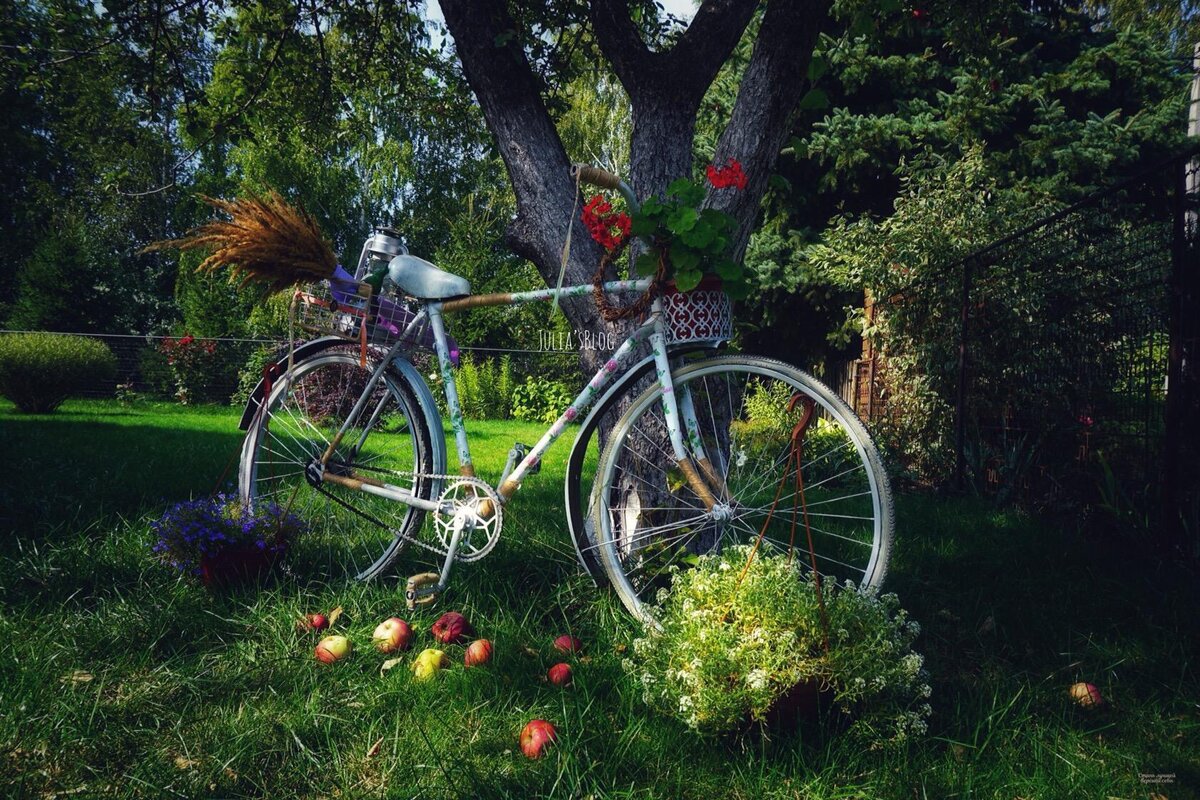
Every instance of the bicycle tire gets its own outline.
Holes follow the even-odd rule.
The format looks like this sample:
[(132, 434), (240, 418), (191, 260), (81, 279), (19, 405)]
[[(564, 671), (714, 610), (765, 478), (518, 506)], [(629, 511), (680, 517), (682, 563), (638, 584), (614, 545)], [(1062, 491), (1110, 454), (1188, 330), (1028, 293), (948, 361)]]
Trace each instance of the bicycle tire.
[[(889, 479), (870, 436), (851, 409), (824, 384), (797, 368), (772, 359), (733, 354), (701, 360), (672, 373), (676, 398), (684, 388), (693, 393), (703, 437), (715, 454), (734, 512), (728, 523), (705, 521), (703, 503), (665, 462), (672, 461), (661, 411), (662, 386), (655, 384), (640, 394), (617, 422), (601, 456), (596, 475), (598, 490), (594, 523), (598, 558), (626, 608), (636, 617), (652, 625), (659, 590), (668, 588), (671, 568), (731, 543), (755, 541), (760, 535), (780, 546), (783, 529), (789, 530), (788, 548), (797, 547), (797, 557), (807, 567), (810, 557), (803, 530), (798, 537), (787, 520), (799, 514), (792, 509), (805, 499), (807, 518), (818, 518), (820, 525), (810, 524), (818, 570), (822, 575), (851, 579), (863, 587), (877, 587), (885, 580), (894, 531), (894, 512)], [(766, 510), (772, 493), (789, 478), (785, 467), (795, 415), (781, 414), (780, 408), (797, 391), (815, 400), (820, 420), (805, 437), (804, 490), (783, 494), (785, 513), (777, 517), (775, 505)], [(728, 401), (728, 415), (718, 414), (720, 389)], [(639, 496), (648, 496), (659, 505), (641, 506)], [(653, 461), (637, 450), (660, 452)], [(727, 428), (724, 441), (716, 432)]]
[[(309, 540), (324, 535), (324, 547), (310, 540), (311, 560), (329, 565), (329, 575), (346, 574), (360, 581), (378, 577), (395, 561), (409, 539), (424, 521), (423, 510), (330, 483), (313, 486), (305, 479), (303, 468), (320, 455), (362, 391), (376, 363), (361, 364), (358, 348), (334, 345), (295, 363), (290, 386), (278, 380), (265, 402), (270, 413), (256, 414), (244, 439), (239, 466), (239, 494), (243, 500), (267, 498), (298, 511), (310, 524)], [(390, 484), (399, 481), (421, 498), (429, 499), (435, 481), (425, 477), (433, 471), (432, 440), (415, 391), (401, 371), (388, 368), (359, 420), (336, 450), (328, 468), (388, 474)]]

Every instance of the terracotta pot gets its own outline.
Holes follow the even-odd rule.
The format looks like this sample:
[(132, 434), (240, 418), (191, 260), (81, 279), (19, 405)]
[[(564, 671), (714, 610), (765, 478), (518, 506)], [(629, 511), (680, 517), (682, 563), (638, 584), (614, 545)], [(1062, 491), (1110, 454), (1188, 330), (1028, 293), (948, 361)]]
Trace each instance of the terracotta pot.
[(283, 554), (282, 548), (260, 549), (253, 545), (238, 545), (226, 548), (215, 554), (202, 557), (199, 565), (201, 581), (209, 588), (221, 588), (259, 582), (270, 573)]

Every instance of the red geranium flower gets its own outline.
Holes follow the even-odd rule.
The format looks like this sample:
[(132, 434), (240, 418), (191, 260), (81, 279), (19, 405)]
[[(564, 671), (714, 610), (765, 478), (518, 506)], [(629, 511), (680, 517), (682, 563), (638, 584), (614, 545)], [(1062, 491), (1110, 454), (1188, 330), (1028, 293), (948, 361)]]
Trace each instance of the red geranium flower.
[(730, 159), (726, 166), (718, 168), (714, 165), (709, 165), (706, 169), (708, 180), (713, 187), (719, 189), (733, 187), (739, 190), (745, 189), (747, 182), (747, 178), (738, 159)]
[(623, 213), (613, 213), (611, 204), (598, 194), (591, 198), (582, 211), (582, 219), (593, 239), (610, 252), (615, 250), (629, 236), (631, 225), (630, 217)]

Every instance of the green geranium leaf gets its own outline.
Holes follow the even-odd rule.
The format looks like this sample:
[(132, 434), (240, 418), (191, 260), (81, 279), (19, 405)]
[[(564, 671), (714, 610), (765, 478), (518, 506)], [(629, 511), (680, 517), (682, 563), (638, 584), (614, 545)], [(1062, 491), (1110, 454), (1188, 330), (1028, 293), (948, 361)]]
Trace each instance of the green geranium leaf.
[(656, 271), (658, 266), (658, 251), (650, 251), (640, 254), (635, 262), (634, 269), (639, 276), (646, 277), (653, 275)]
[(666, 224), (668, 229), (677, 234), (689, 231), (695, 226), (699, 216), (697, 211), (693, 208), (685, 206), (677, 209), (667, 217)]
[(649, 217), (653, 217), (662, 211), (664, 207), (662, 203), (658, 198), (652, 196), (645, 199), (641, 205), (640, 214)]
[(810, 82), (814, 83), (822, 77), (828, 69), (828, 63), (823, 56), (814, 53), (811, 58), (807, 73), (808, 78)]
[(686, 193), (689, 188), (693, 186), (692, 180), (685, 178), (679, 178), (670, 183), (666, 189), (667, 196), (673, 196), (677, 197), (682, 194)]
[(676, 286), (679, 290), (685, 292), (694, 289), (701, 281), (703, 274), (698, 270), (680, 270), (675, 273), (674, 278)]
[(706, 248), (716, 237), (716, 230), (710, 225), (701, 220), (693, 229), (680, 234), (680, 240), (689, 246), (702, 250)]
[(737, 280), (723, 281), (722, 285), (725, 292), (729, 295), (732, 300), (742, 300), (747, 298), (750, 293), (750, 287), (743, 279), (735, 279)]
[(693, 250), (687, 247), (677, 243), (671, 250), (670, 256), (671, 262), (677, 271), (689, 271), (698, 269), (701, 259), (700, 254)]
[(717, 261), (715, 267), (715, 272), (721, 277), (723, 281), (730, 281), (740, 279), (743, 273), (742, 265), (728, 258), (722, 258)]
[(631, 223), (631, 233), (636, 236), (648, 237), (654, 234), (658, 226), (655, 220), (643, 214), (638, 214), (633, 217)]

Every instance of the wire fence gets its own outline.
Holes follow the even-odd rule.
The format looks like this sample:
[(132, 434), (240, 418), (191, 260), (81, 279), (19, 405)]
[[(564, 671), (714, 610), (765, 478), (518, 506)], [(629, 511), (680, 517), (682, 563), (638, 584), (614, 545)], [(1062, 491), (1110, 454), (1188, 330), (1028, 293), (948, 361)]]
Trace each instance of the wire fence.
[[(95, 399), (140, 396), (150, 399), (208, 403), (240, 403), (261, 377), (261, 368), (268, 360), (282, 358), (287, 352), (289, 343), (286, 338), (185, 337), (142, 334), (40, 332), (66, 336), (82, 336), (105, 343), (117, 359), (115, 380), (83, 386), (76, 392), (77, 396)], [(467, 346), (458, 348), (463, 357), (476, 361), (506, 359), (517, 382), (530, 376), (553, 377), (572, 375), (579, 362), (579, 353), (573, 350), (541, 350)], [(418, 350), (409, 354), (420, 367), (432, 373), (431, 354)], [(29, 331), (0, 329), (0, 334), (21, 334)]]
[[(1054, 503), (1105, 509), (1126, 524), (1145, 528), (1195, 526), (1195, 482), (1187, 459), (1194, 456), (1196, 401), (1195, 353), (1197, 249), (1193, 218), (1195, 165), (1190, 155), (1168, 161), (1002, 238), (939, 271), (939, 281), (899, 292), (874, 304), (868, 312), (882, 332), (882, 351), (869, 344), (855, 370), (855, 408), (878, 429), (894, 427), (896, 414), (926, 413), (949, 453), (945, 472), (959, 488), (1043, 506)], [(921, 341), (920, 360), (893, 345)]]

